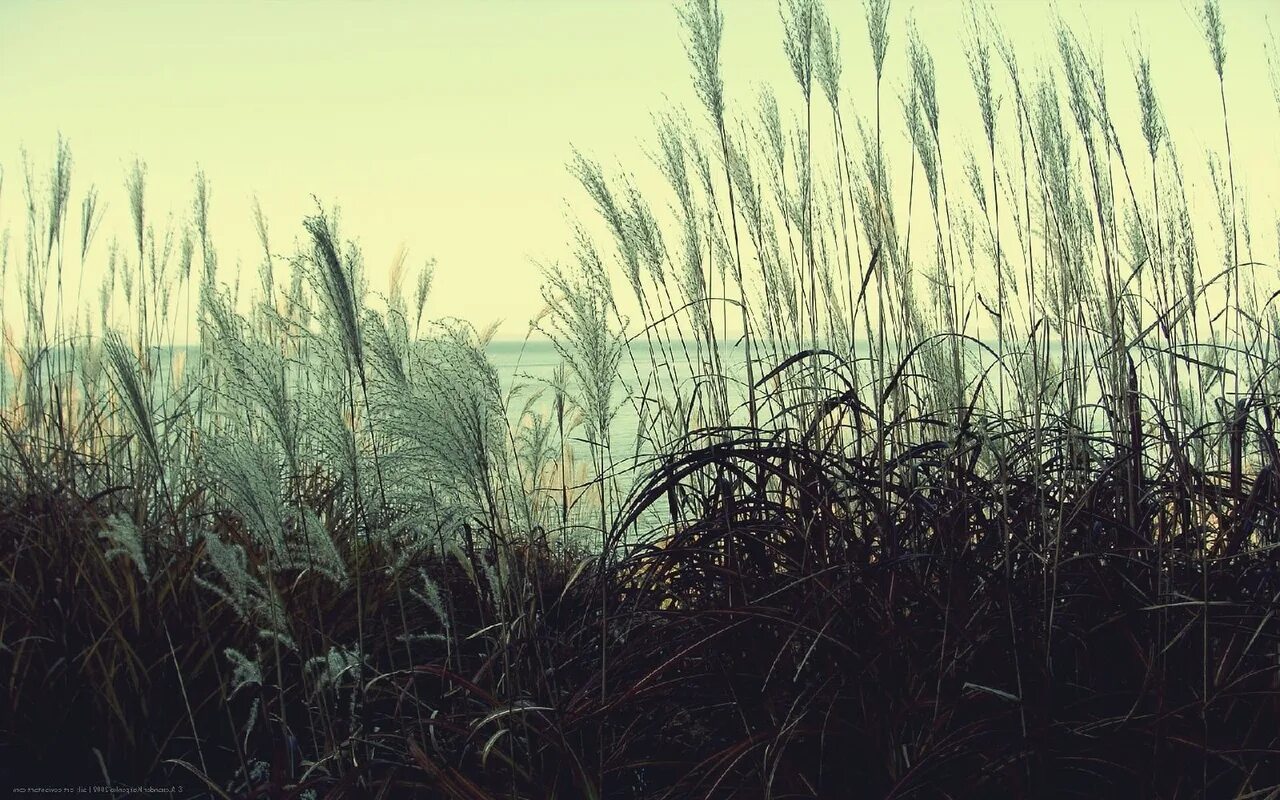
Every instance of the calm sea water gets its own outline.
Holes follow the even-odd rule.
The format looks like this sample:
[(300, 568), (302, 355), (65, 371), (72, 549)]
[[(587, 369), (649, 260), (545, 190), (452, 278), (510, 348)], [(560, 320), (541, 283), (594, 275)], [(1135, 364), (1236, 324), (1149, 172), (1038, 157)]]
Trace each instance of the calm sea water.
[[(669, 375), (674, 374), (685, 392), (696, 383), (695, 376), (706, 373), (706, 369), (692, 345), (649, 349), (648, 344), (634, 344), (621, 356), (612, 400), (616, 409), (610, 430), (614, 460), (635, 455), (639, 422), (638, 408), (644, 397), (654, 398), (656, 381), (669, 385)], [(504, 393), (515, 391), (509, 410), (515, 424), (529, 396), (543, 388), (543, 395), (534, 405), (534, 410), (545, 412), (551, 408), (551, 385), (563, 358), (552, 343), (544, 341), (494, 341), (487, 347), (486, 352), (499, 377)], [(717, 349), (720, 365), (731, 381), (730, 405), (737, 405), (745, 396), (742, 377), (745, 373), (744, 350), (739, 346), (727, 344)], [(586, 458), (589, 448), (585, 442), (579, 442), (574, 454)], [(573, 375), (569, 372), (569, 392), (576, 393)], [(585, 429), (578, 429), (576, 436), (585, 437)], [(661, 375), (655, 379), (655, 371)]]

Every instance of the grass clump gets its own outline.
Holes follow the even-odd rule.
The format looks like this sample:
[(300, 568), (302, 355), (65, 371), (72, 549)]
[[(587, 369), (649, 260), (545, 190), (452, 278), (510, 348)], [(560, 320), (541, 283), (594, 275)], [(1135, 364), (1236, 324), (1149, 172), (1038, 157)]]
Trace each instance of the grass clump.
[[(782, 55), (797, 86), (740, 104), (719, 58), (728, 23), (716, 2), (692, 0), (679, 6), (701, 119), (671, 113), (657, 122), (652, 185), (575, 152), (572, 167), (590, 213), (574, 224), (572, 262), (546, 268), (540, 329), (556, 358), (551, 375), (501, 374), (490, 359), (493, 332), (427, 313), (434, 261), (412, 275), (402, 252), (383, 296), (372, 291), (361, 253), (325, 209), (303, 220), (294, 253), (277, 252), (260, 208), (252, 216), (262, 251), (258, 296), (225, 284), (209, 223), (211, 184), (198, 173), (189, 219), (158, 231), (141, 162), (128, 172), (128, 244), (110, 243), (95, 324), (62, 311), (64, 259), (88, 263), (101, 216), (96, 189), (85, 194), (78, 239), (65, 233), (72, 201), (70, 147), (59, 141), (47, 181), (26, 167), (26, 240), (15, 256), (25, 330), (6, 334), (0, 422), (0, 675), (7, 689), (0, 725), (0, 766), (7, 781), (105, 785), (184, 784), (191, 796), (532, 798), (925, 797), (1273, 797), (1280, 788), (1279, 458), (1274, 350), (1280, 322), (1248, 251), (1253, 213), (1237, 194), (1225, 90), (1226, 21), (1213, 0), (1197, 12), (1219, 86), (1225, 154), (1209, 162), (1217, 215), (1200, 224), (1159, 98), (1159, 72), (1141, 49), (1132, 63), (1138, 118), (1117, 121), (1101, 63), (1060, 23), (1053, 62), (1031, 73), (981, 9), (972, 9), (966, 63), (982, 154), (954, 160), (965, 104), (941, 121), (937, 63), (914, 25), (900, 33), (889, 2), (864, 3), (876, 97), (874, 122), (849, 104), (843, 39), (818, 0), (781, 4)], [(892, 41), (904, 41), (900, 132), (880, 109)], [(198, 347), (177, 346), (175, 318), (199, 319)], [(1202, 259), (1204, 238), (1221, 237), (1221, 252)], [(8, 235), (0, 240), (0, 276), (8, 276)]]

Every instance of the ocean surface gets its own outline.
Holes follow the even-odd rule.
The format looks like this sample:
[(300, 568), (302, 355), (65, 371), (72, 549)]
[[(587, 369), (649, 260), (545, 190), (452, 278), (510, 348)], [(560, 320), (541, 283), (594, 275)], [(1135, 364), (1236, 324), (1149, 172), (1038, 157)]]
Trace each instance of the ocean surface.
[[(680, 382), (683, 392), (689, 392), (706, 369), (692, 345), (649, 349), (648, 344), (632, 344), (620, 357), (612, 399), (615, 411), (609, 430), (611, 451), (615, 467), (625, 471), (628, 463), (634, 464), (638, 454), (643, 455), (637, 448), (640, 422), (639, 406), (656, 395), (656, 380), (668, 387), (671, 374)], [(542, 394), (532, 402), (532, 411), (546, 414), (552, 407), (552, 386), (557, 368), (562, 364), (562, 358), (553, 343), (545, 341), (494, 341), (487, 346), (486, 352), (499, 378), (505, 396), (510, 397), (508, 404), (509, 422), (517, 426), (527, 401), (541, 390)], [(731, 410), (745, 399), (745, 363), (743, 347), (726, 344), (718, 348), (719, 364), (730, 380), (729, 398)], [(574, 431), (573, 451), (576, 458), (586, 460), (591, 456), (585, 425)], [(579, 391), (570, 370), (568, 392), (575, 397)], [(739, 408), (736, 416), (745, 421), (745, 411)]]

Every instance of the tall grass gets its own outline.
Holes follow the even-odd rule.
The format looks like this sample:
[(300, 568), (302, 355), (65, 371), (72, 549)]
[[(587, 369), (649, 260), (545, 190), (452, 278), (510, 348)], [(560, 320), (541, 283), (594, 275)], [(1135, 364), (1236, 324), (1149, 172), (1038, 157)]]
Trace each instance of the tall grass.
[[(1053, 62), (1031, 72), (983, 8), (971, 8), (965, 64), (937, 65), (922, 35), (879, 0), (864, 3), (875, 96), (851, 99), (843, 75), (853, 56), (819, 0), (788, 0), (780, 6), (782, 57), (796, 85), (746, 96), (722, 71), (721, 47), (733, 23), (713, 0), (678, 6), (700, 115), (671, 112), (656, 120), (649, 183), (574, 151), (571, 169), (584, 191), (569, 263), (544, 267), (543, 309), (529, 335), (548, 337), (560, 362), (552, 378), (499, 375), (486, 351), (494, 334), (434, 313), (431, 261), (412, 275), (402, 252), (383, 294), (332, 211), (306, 217), (289, 254), (256, 204), (249, 215), (262, 250), (257, 293), (221, 267), (210, 225), (211, 183), (197, 172), (188, 218), (158, 230), (142, 162), (126, 174), (127, 237), (95, 250), (105, 202), (86, 190), (75, 237), (71, 148), (59, 140), (46, 179), (24, 160), (21, 244), (0, 237), (0, 300), (11, 279), (22, 304), (5, 326), (0, 487), (0, 675), (8, 689), (0, 729), (0, 768), (12, 782), (182, 783), (193, 796), (671, 797), (1034, 796), (1270, 797), (1280, 790), (1280, 653), (1275, 349), (1280, 319), (1252, 251), (1252, 210), (1237, 183), (1227, 105), (1226, 24), (1216, 0), (1197, 6), (1223, 118), (1223, 154), (1209, 157), (1217, 218), (1200, 220), (1160, 100), (1160, 71), (1139, 45), (1121, 90), (1070, 28), (1055, 21)], [(74, 312), (89, 267), (102, 271), (96, 318)], [(937, 72), (964, 68), (974, 95), (939, 98)], [(1119, 90), (1135, 92), (1137, 119), (1115, 120), (1111, 105)], [(986, 153), (952, 157), (969, 119)], [(622, 414), (636, 421), (635, 443), (617, 436)], [(882, 107), (883, 87), (902, 87), (894, 112)], [(199, 341), (178, 347), (194, 317)]]

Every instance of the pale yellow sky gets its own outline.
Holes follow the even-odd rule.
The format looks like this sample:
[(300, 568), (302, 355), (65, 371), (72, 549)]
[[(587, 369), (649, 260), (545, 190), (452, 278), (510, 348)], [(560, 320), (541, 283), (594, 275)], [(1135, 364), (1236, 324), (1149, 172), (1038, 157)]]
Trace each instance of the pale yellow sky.
[[(553, 260), (568, 254), (566, 208), (591, 211), (565, 169), (573, 144), (607, 164), (645, 171), (642, 146), (651, 140), (651, 115), (674, 102), (702, 119), (690, 87), (677, 15), (668, 0), (452, 0), (367, 2), (222, 0), (216, 3), (71, 0), (0, 1), (0, 163), (6, 174), (0, 197), (0, 229), (11, 229), (11, 267), (23, 234), (20, 148), (25, 145), (38, 172), (46, 172), (59, 130), (72, 144), (74, 205), (92, 183), (109, 204), (86, 277), (94, 297), (112, 233), (129, 239), (124, 175), (135, 156), (147, 162), (149, 213), (186, 219), (196, 165), (205, 169), (213, 187), (213, 231), (224, 268), (242, 261), (251, 285), (259, 257), (251, 216), (252, 197), (259, 197), (278, 250), (290, 250), (313, 195), (341, 207), (344, 235), (356, 237), (364, 249), (372, 289), (386, 290), (385, 268), (403, 243), (412, 267), (433, 256), (439, 261), (429, 314), (466, 317), (481, 326), (502, 317), (501, 337), (520, 337), (541, 305), (536, 259)], [(1098, 0), (1060, 5), (1062, 16), (1103, 48), (1116, 117), (1132, 154), (1141, 154), (1129, 62), (1134, 25), (1140, 26), (1151, 55), (1157, 91), (1190, 178), (1203, 184), (1205, 148), (1222, 149), (1216, 81), (1188, 6), (1177, 0)], [(1228, 53), (1227, 76), (1238, 171), (1251, 192), (1257, 248), (1274, 261), (1274, 187), (1280, 184), (1280, 130), (1265, 66), (1266, 0), (1224, 0)], [(886, 130), (902, 129), (896, 95), (906, 78), (906, 22), (913, 16), (938, 65), (943, 134), (976, 143), (981, 134), (961, 45), (965, 3), (936, 0), (895, 0), (886, 79)], [(777, 4), (768, 0), (726, 0), (724, 71), (729, 104), (753, 105), (759, 83), (771, 81), (783, 102), (794, 104), (798, 94), (781, 51)], [(841, 0), (827, 4), (843, 40), (844, 86), (854, 112), (871, 114), (871, 68), (861, 2)], [(993, 0), (990, 4), (1026, 65), (1052, 62), (1052, 4), (1038, 0)], [(1012, 103), (1005, 103), (1002, 135), (1013, 139)], [(910, 161), (900, 159), (894, 187), (902, 191)]]

